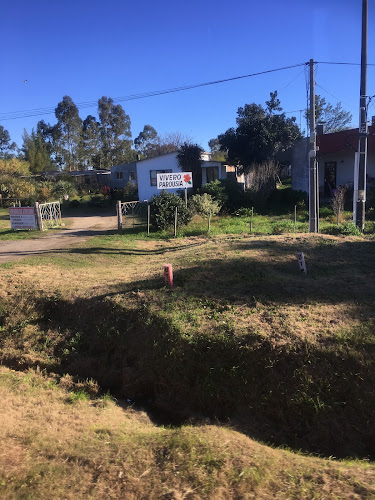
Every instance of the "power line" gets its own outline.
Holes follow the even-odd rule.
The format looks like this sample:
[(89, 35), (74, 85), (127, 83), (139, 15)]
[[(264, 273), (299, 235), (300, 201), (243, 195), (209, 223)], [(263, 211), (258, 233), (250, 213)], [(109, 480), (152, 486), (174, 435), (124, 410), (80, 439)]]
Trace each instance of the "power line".
[[(302, 66), (305, 66), (306, 63), (300, 63), (298, 64), (292, 65), (274, 69), (229, 78), (179, 87), (163, 90), (154, 91), (143, 93), (113, 98), (113, 101), (116, 103), (133, 100), (179, 92), (197, 88), (214, 85), (227, 82), (253, 77), (284, 70)], [(0, 114), (0, 121), (10, 120), (52, 114), (55, 112), (55, 108), (49, 107), (44, 108), (40, 108), (29, 110), (17, 111)], [(87, 101), (76, 104), (79, 109), (89, 108), (97, 105), (97, 101)]]
[[(343, 62), (338, 62), (320, 61), (316, 61), (317, 64), (323, 64), (340, 65), (351, 65), (360, 66), (361, 64), (361, 63)], [(375, 64), (369, 63), (367, 63), (367, 66), (375, 66)]]

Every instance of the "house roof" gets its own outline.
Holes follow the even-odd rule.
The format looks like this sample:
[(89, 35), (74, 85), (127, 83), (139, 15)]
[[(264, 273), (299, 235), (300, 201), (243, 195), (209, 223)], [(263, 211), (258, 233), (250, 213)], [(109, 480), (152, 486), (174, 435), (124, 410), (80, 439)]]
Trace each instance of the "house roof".
[[(358, 151), (359, 139), (359, 129), (357, 128), (327, 134), (317, 135), (317, 145), (319, 148), (319, 153), (335, 153), (347, 151), (356, 152)], [(375, 126), (369, 126), (368, 147), (368, 152), (375, 152)]]

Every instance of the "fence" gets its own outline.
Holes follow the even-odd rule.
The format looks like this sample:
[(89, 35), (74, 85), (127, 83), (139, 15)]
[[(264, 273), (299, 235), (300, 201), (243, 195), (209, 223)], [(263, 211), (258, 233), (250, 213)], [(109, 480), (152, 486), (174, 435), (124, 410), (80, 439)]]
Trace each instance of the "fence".
[(133, 228), (141, 226), (145, 226), (147, 222), (147, 210), (148, 204), (147, 199), (143, 201), (138, 201), (124, 202), (118, 201), (116, 207), (117, 211), (118, 229), (121, 233), (122, 229)]
[(59, 226), (62, 224), (61, 217), (61, 211), (60, 202), (53, 202), (49, 203), (40, 204), (36, 203), (35, 206), (37, 217), (38, 222), (38, 226), (40, 230), (47, 229), (51, 227)]

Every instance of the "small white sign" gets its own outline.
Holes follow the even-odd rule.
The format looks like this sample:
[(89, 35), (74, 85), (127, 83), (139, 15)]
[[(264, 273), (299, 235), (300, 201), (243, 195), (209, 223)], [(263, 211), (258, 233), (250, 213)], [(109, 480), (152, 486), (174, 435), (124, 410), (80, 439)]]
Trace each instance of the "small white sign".
[(301, 272), (305, 274), (307, 273), (307, 271), (304, 257), (304, 253), (302, 252), (298, 252), (297, 255), (297, 259), (299, 266)]
[(182, 172), (180, 173), (163, 173), (157, 174), (157, 188), (162, 190), (167, 189), (180, 189), (189, 188), (193, 187), (192, 172)]
[(34, 207), (10, 207), (9, 210), (11, 226), (11, 229), (36, 229), (36, 220), (34, 211)]

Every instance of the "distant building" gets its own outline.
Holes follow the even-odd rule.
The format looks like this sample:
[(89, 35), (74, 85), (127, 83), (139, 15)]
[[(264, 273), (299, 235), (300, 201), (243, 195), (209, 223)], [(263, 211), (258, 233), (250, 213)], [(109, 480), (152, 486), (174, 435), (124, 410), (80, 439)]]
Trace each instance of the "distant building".
[[(137, 161), (129, 164), (119, 165), (111, 167), (111, 187), (116, 188), (123, 188), (129, 181), (138, 185), (138, 190), (139, 200), (148, 200), (160, 192), (157, 187), (156, 181), (158, 173), (180, 173), (181, 171), (177, 158), (178, 151), (176, 151), (155, 157)], [(236, 168), (224, 165), (221, 161), (211, 161), (211, 153), (202, 153), (202, 184), (221, 179), (232, 177), (241, 182), (241, 177), (237, 179)], [(178, 189), (171, 189), (170, 192), (176, 192)]]
[[(319, 186), (319, 190), (322, 196), (330, 196), (333, 189), (340, 185), (348, 185), (353, 186), (354, 182), (354, 170), (355, 154), (358, 150), (359, 136), (358, 129), (349, 129), (334, 133), (317, 135), (317, 151)], [(308, 158), (309, 150), (309, 138), (304, 138), (298, 142), (291, 148), (285, 152), (284, 163), (287, 157), (291, 166), (292, 188), (295, 190), (309, 191), (309, 162)], [(369, 127), (367, 163), (367, 176), (369, 181), (375, 181), (375, 124)]]

